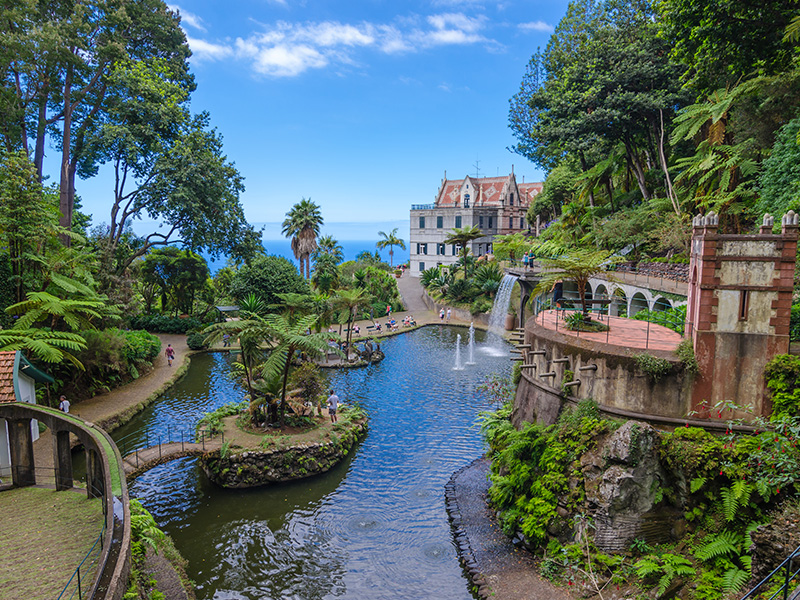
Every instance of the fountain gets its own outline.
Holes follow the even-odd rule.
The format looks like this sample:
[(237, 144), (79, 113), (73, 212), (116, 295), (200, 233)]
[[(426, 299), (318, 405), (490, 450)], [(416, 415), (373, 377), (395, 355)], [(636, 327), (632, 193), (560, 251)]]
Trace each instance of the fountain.
[(475, 333), (474, 322), (470, 324), (469, 335), (469, 343), (468, 347), (469, 351), (469, 356), (466, 365), (475, 365), (474, 357), (475, 337)]
[(512, 290), (518, 278), (514, 275), (506, 274), (501, 282), (497, 292), (491, 314), (489, 320), (489, 334), (485, 351), (490, 354), (497, 355), (507, 353), (507, 347), (503, 338), (505, 330), (505, 320), (510, 302)]
[(455, 365), (453, 369), (459, 371), (464, 370), (464, 366), (462, 365), (461, 358), (461, 352), (460, 348), (461, 342), (461, 336), (462, 335), (458, 334), (456, 344), (456, 354)]

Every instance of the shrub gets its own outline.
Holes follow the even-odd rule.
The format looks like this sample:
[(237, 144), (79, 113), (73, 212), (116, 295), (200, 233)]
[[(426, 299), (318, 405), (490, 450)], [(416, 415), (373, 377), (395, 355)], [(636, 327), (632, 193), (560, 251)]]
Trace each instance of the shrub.
[(796, 304), (791, 307), (790, 322), (790, 341), (800, 341), (800, 304)]
[(152, 362), (159, 354), (161, 350), (161, 342), (159, 338), (143, 330), (124, 331), (125, 339), (125, 343), (123, 350), (127, 363), (136, 364), (143, 362)]
[(208, 348), (208, 344), (206, 342), (206, 335), (202, 333), (198, 332), (192, 332), (187, 337), (187, 343), (188, 347), (192, 350), (205, 350)]
[(638, 368), (644, 372), (652, 383), (656, 383), (672, 369), (672, 363), (665, 359), (658, 358), (648, 353), (641, 353), (634, 356)]
[(229, 295), (239, 301), (252, 293), (263, 300), (267, 305), (280, 303), (277, 293), (292, 293), (305, 294), (309, 293), (308, 284), (298, 272), (296, 267), (287, 259), (279, 256), (270, 256), (266, 255), (257, 258), (249, 265), (242, 266), (231, 279)]
[(686, 306), (685, 305), (674, 308), (672, 308), (662, 311), (652, 311), (645, 309), (638, 312), (632, 317), (636, 320), (647, 321), (664, 326), (680, 334), (684, 332), (686, 317)]
[(470, 311), (472, 315), (476, 315), (480, 313), (486, 313), (492, 311), (493, 304), (491, 300), (484, 296), (479, 296), (471, 303)]
[(690, 375), (695, 375), (699, 373), (699, 364), (696, 358), (693, 347), (692, 340), (688, 338), (682, 341), (675, 350), (675, 353), (680, 359), (685, 372)]
[(782, 416), (795, 416), (800, 408), (800, 357), (792, 355), (784, 354), (776, 356), (765, 365), (764, 373), (767, 386), (772, 395), (773, 409), (772, 419), (774, 420)]
[(151, 332), (179, 334), (184, 334), (192, 330), (201, 329), (204, 324), (198, 319), (193, 317), (185, 318), (175, 317), (164, 315), (141, 315), (130, 318), (130, 323), (131, 329), (142, 329)]

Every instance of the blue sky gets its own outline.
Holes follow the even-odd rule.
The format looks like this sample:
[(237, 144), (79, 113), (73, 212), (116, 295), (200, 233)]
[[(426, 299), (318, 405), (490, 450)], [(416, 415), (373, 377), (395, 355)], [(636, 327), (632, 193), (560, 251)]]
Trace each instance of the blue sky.
[[(280, 222), (293, 203), (306, 196), (320, 204), (326, 223), (377, 223), (384, 226), (407, 220), (411, 203), (431, 203), (445, 171), (450, 179), (476, 174), (476, 163), (482, 177), (509, 173), (513, 163), (519, 181), (540, 181), (544, 174), (523, 158), (507, 150), (514, 142), (507, 124), (509, 98), (517, 91), (526, 65), (536, 47), (544, 47), (567, 6), (566, 0), (485, 2), (466, 0), (435, 0), (431, 2), (367, 0), (228, 0), (186, 0), (169, 6), (179, 11), (193, 53), (191, 64), (198, 86), (191, 101), (193, 111), (209, 110), (213, 124), (223, 134), (226, 153), (246, 179), (242, 200), (250, 223)], [(95, 222), (106, 221), (112, 185), (102, 174), (96, 181), (78, 182), (78, 192)]]

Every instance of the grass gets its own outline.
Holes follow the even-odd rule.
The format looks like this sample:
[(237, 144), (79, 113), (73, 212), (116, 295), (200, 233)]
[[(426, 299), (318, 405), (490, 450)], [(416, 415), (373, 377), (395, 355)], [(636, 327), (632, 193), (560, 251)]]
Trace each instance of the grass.
[[(101, 532), (103, 520), (101, 499), (87, 499), (84, 490), (70, 490), (58, 492), (47, 488), (27, 487), (0, 492), (0, 565), (0, 595), (4, 598), (57, 598), (77, 566), (81, 563)], [(91, 581), (92, 572), (83, 576), (84, 581)]]

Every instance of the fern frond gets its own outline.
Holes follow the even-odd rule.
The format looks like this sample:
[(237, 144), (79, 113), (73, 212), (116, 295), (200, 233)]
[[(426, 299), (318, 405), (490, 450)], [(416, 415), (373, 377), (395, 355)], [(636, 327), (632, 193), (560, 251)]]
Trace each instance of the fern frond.
[(707, 477), (698, 477), (691, 480), (690, 485), (690, 493), (695, 493), (703, 487), (707, 481)]
[(731, 488), (724, 488), (720, 490), (720, 495), (722, 499), (724, 517), (728, 523), (735, 519), (736, 513), (740, 505), (739, 498)]
[(695, 551), (697, 558), (704, 561), (712, 559), (732, 553), (737, 554), (743, 538), (742, 535), (732, 531), (723, 531), (710, 539), (707, 543), (702, 546)]
[(740, 590), (744, 584), (749, 580), (749, 572), (744, 570), (734, 567), (724, 572), (722, 579), (723, 592), (734, 592)]

